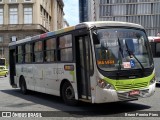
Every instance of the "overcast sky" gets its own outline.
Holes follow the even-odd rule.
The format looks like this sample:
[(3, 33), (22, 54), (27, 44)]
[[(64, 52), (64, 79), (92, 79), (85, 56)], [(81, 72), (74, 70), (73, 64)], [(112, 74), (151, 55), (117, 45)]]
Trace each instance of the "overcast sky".
[(64, 18), (66, 19), (70, 26), (71, 26), (75, 25), (79, 23), (79, 5), (78, 0), (63, 0), (65, 6), (64, 7), (64, 11), (65, 15)]

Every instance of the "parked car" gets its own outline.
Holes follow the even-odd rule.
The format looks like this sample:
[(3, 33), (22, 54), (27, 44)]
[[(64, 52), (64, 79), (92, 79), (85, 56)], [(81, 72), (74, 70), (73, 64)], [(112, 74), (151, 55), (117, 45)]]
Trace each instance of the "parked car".
[(8, 73), (8, 69), (4, 68), (6, 67), (0, 66), (0, 76), (4, 76), (7, 77)]

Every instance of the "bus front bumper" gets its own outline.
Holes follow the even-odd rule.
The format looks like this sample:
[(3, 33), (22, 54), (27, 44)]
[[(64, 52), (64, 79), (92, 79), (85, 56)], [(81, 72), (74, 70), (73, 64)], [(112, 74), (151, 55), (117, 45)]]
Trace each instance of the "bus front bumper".
[[(97, 86), (96, 91), (97, 89), (96, 96), (94, 98), (94, 100), (92, 100), (92, 103), (104, 103), (111, 102), (126, 101), (138, 100), (139, 98), (143, 98), (152, 96), (155, 92), (155, 85), (157, 83), (155, 83), (151, 85), (149, 85), (149, 87), (141, 89), (132, 90), (126, 91), (119, 91), (108, 89), (103, 89)], [(140, 93), (138, 94), (130, 95), (131, 92), (135, 92), (133, 91), (137, 91)]]

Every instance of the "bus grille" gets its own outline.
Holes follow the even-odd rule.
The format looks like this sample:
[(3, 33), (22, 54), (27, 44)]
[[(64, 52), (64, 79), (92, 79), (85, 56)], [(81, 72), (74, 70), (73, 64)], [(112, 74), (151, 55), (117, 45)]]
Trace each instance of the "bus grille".
[(115, 85), (116, 89), (119, 90), (123, 90), (136, 89), (143, 88), (148, 86), (148, 82), (144, 82), (142, 83), (136, 83), (132, 85), (133, 84), (120, 85)]
[(140, 90), (140, 94), (138, 95), (129, 96), (129, 92), (121, 93), (117, 93), (118, 95), (118, 99), (122, 101), (131, 100), (135, 100), (139, 98), (140, 97), (144, 97), (142, 96), (146, 94), (150, 91), (147, 89), (145, 90)]

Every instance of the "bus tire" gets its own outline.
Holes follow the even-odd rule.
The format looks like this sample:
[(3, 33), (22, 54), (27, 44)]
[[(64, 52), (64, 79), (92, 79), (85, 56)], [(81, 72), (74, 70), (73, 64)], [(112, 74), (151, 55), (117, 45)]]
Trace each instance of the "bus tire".
[(62, 97), (64, 101), (67, 105), (77, 105), (78, 101), (76, 99), (75, 101), (75, 96), (73, 87), (72, 86), (69, 82), (65, 82), (62, 87)]
[(21, 92), (25, 95), (27, 94), (27, 88), (25, 80), (22, 76), (21, 78), (20, 81), (21, 79), (20, 84), (20, 88)]

